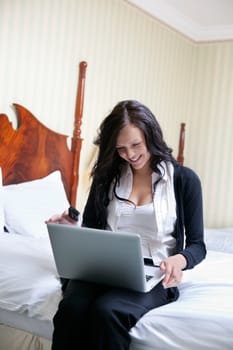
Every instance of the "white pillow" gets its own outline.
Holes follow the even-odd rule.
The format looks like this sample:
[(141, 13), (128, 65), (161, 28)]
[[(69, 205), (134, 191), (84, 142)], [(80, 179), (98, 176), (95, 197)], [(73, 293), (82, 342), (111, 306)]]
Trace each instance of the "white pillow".
[(224, 252), (233, 254), (233, 227), (228, 227), (224, 228), (205, 228), (205, 241), (207, 249), (210, 250)]
[(0, 167), (0, 233), (4, 232), (4, 216), (3, 203), (3, 199), (2, 182), (2, 172)]
[(47, 226), (46, 228), (45, 220), (49, 219), (53, 214), (61, 213), (69, 207), (69, 205), (61, 178), (60, 171), (56, 171), (41, 179), (14, 185), (3, 186), (4, 200), (4, 207), (5, 225), (9, 232), (30, 236), (39, 237), (44, 237), (48, 235)]

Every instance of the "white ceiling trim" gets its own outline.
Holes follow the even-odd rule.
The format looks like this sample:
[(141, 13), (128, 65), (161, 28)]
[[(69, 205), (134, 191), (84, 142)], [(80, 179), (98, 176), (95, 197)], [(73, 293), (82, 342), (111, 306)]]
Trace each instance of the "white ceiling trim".
[(184, 15), (173, 7), (168, 4), (163, 0), (126, 0), (127, 2), (132, 4), (157, 19), (163, 22), (173, 28), (187, 37), (195, 41), (199, 42), (214, 41), (231, 40), (233, 39), (233, 25), (229, 25), (205, 26), (201, 25), (195, 21), (190, 17)]

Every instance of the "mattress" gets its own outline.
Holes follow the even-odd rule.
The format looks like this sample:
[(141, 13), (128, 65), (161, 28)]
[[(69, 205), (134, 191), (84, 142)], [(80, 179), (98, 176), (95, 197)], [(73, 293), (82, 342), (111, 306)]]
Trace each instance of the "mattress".
[[(51, 321), (52, 320), (44, 320), (38, 319), (35, 317), (29, 317), (27, 313), (22, 314), (16, 311), (10, 311), (2, 309), (0, 309), (0, 324), (3, 324), (12, 328), (18, 329), (35, 335), (41, 337), (51, 340), (53, 329), (53, 325)], [(0, 348), (1, 350), (1, 346), (0, 344)]]
[[(233, 254), (211, 250), (209, 246), (206, 259), (192, 270), (185, 271), (180, 288), (180, 298), (174, 303), (152, 310), (141, 318), (131, 331), (132, 344), (130, 350), (154, 350), (201, 349), (221, 350), (233, 348), (232, 336), (233, 332)], [(23, 350), (39, 349), (46, 350), (50, 343), (53, 328), (52, 319), (61, 298), (60, 282), (56, 269), (49, 240), (45, 238), (34, 238), (5, 233), (0, 235), (0, 324), (0, 344), (2, 344), (3, 338), (7, 340), (17, 334), (16, 340), (23, 336), (23, 343), (25, 344), (26, 335), (31, 334), (30, 345), (36, 339), (37, 344), (35, 348), (26, 345), (19, 348)], [(3, 350), (14, 349), (13, 345), (3, 348)], [(17, 327), (22, 333), (14, 331)]]

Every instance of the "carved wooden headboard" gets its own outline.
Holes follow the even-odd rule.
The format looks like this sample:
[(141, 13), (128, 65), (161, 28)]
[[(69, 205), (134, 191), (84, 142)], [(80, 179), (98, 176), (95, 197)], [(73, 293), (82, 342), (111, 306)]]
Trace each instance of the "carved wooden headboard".
[(67, 136), (54, 132), (42, 124), (29, 110), (18, 104), (13, 104), (17, 115), (18, 123), (18, 128), (15, 130), (5, 114), (0, 114), (0, 166), (2, 169), (3, 185), (14, 184), (41, 178), (56, 170), (60, 170), (67, 196), (71, 205), (76, 205), (76, 196), (79, 177), (79, 164), (81, 147), (82, 143), (80, 126), (82, 122), (84, 97), (85, 80), (85, 76), (87, 65), (86, 61), (79, 64), (79, 73), (76, 102), (74, 124), (71, 149), (67, 147)]

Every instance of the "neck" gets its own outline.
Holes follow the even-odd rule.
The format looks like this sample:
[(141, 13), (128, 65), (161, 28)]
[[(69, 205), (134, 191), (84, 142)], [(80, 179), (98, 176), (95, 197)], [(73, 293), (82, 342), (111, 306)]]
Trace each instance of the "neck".
[(144, 166), (143, 168), (139, 169), (133, 169), (132, 167), (132, 171), (133, 175), (148, 176), (150, 176), (152, 173), (153, 172), (150, 166)]

